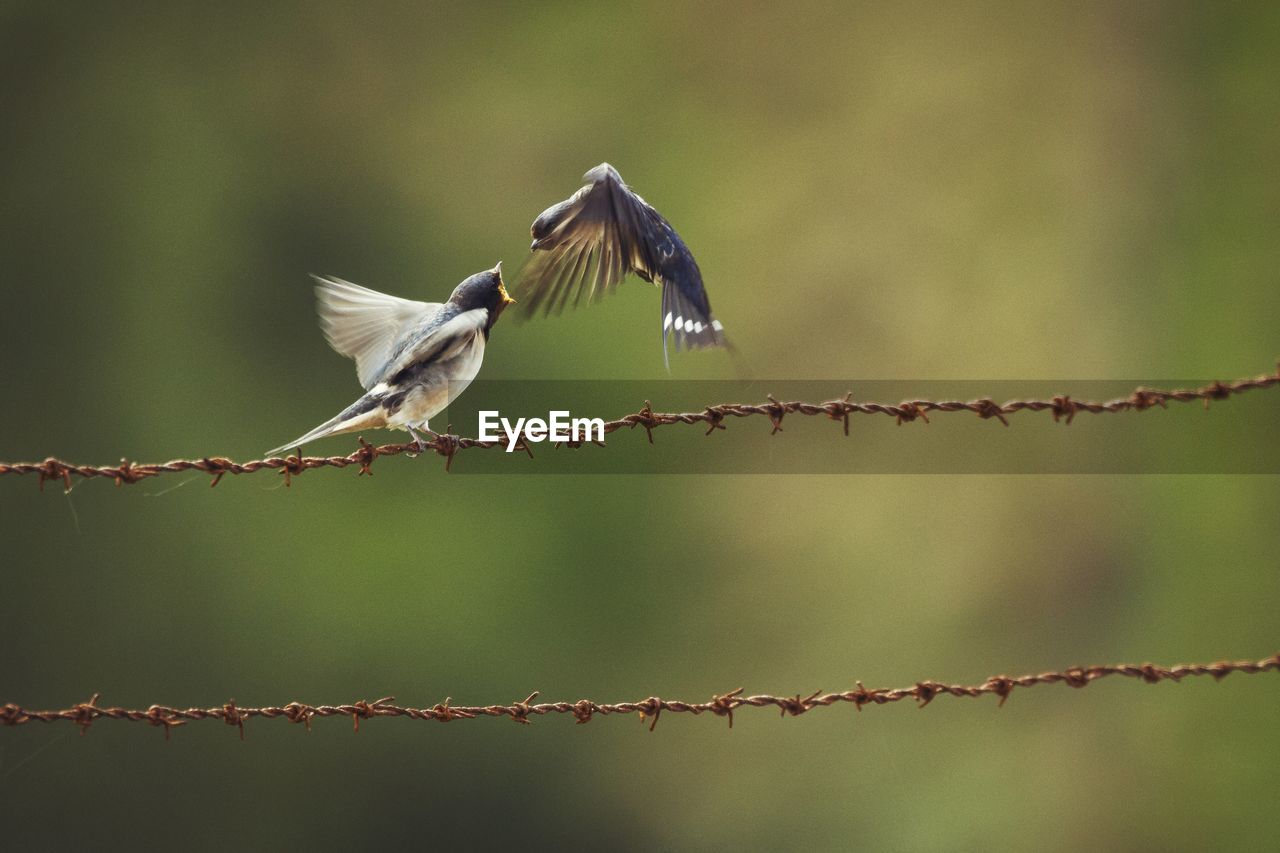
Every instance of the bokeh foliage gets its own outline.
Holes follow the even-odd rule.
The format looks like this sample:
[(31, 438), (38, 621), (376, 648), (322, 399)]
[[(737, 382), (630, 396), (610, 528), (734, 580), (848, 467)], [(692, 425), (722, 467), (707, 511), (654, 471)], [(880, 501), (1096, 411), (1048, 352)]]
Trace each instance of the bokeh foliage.
[[(605, 158), (676, 224), (698, 255), (715, 306), (756, 377), (914, 380), (1232, 377), (1266, 370), (1276, 356), (1280, 13), (1274, 4), (625, 4), (259, 4), (7, 2), (0, 10), (1, 457), (108, 461), (216, 453), (249, 457), (329, 416), (358, 390), (349, 363), (328, 351), (315, 325), (307, 271), (329, 273), (402, 295), (438, 300), (466, 274), (524, 257), (529, 221)], [(394, 459), (363, 480), (329, 471), (282, 488), (268, 477), (114, 489), (100, 482), (38, 495), (31, 480), (0, 482), (4, 566), (0, 700), (61, 707), (97, 691), (120, 705), (345, 701), (394, 694), (405, 703), (516, 701), (536, 687), (548, 698), (700, 697), (741, 686), (778, 693), (939, 679), (961, 681), (1089, 662), (1260, 657), (1276, 650), (1280, 486), (1274, 477), (845, 476), (841, 477), (446, 476), (435, 462)], [(373, 844), (610, 843), (624, 847), (1024, 847), (1260, 847), (1275, 839), (1275, 683), (1258, 678), (1150, 687), (1111, 681), (1078, 695), (1038, 689), (1010, 700), (835, 712), (784, 721), (744, 714), (730, 734), (715, 719), (664, 719), (652, 735), (634, 721), (420, 724), (252, 725), (247, 741), (209, 724), (162, 735), (105, 723), (80, 740), (71, 726), (0, 731), (0, 834), (12, 846)], [(487, 379), (660, 379), (655, 293), (629, 284), (604, 304), (553, 321), (499, 324), (484, 368)], [(734, 364), (714, 352), (677, 358), (678, 378), (734, 378)]]

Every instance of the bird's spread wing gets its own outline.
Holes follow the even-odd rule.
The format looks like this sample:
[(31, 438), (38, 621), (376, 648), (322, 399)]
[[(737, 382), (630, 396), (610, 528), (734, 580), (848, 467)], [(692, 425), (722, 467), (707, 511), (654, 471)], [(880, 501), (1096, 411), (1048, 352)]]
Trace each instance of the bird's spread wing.
[(482, 339), (488, 316), (487, 308), (478, 308), (450, 315), (442, 313), (421, 328), (411, 330), (398, 349), (382, 376), (384, 380), (393, 384), (403, 380), (405, 372), (415, 372), (435, 363), (452, 359), (476, 343), (478, 337)]
[(336, 278), (315, 276), (318, 307), (323, 332), (330, 345), (339, 353), (355, 359), (360, 383), (367, 390), (373, 387), (384, 373), (400, 341), (413, 327), (441, 309), (441, 304), (406, 300), (385, 294)]
[(583, 176), (589, 183), (568, 199), (552, 207), (539, 216), (532, 226), (532, 253), (521, 275), (523, 295), (520, 300), (526, 313), (561, 311), (571, 298), (575, 306), (584, 299), (589, 302), (614, 289), (627, 273), (634, 271), (651, 281), (656, 265), (653, 248), (669, 227), (658, 213), (628, 188), (613, 168), (604, 163)]

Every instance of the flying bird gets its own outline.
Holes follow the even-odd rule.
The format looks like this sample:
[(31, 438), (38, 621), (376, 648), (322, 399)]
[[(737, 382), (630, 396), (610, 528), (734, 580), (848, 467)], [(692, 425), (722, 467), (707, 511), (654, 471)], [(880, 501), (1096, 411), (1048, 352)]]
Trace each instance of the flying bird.
[(714, 318), (698, 266), (690, 250), (667, 220), (625, 184), (617, 170), (604, 162), (582, 176), (587, 184), (566, 200), (547, 209), (533, 222), (531, 254), (521, 275), (521, 296), (527, 316), (541, 309), (544, 314), (561, 311), (572, 297), (575, 308), (584, 298), (589, 303), (615, 288), (630, 271), (662, 288), (661, 325), (664, 361), (669, 367), (667, 343), (673, 337), (676, 350), (727, 346), (722, 324)]
[(381, 427), (407, 430), (421, 450), (425, 445), (417, 430), (429, 432), (428, 420), (443, 410), (477, 376), (492, 329), (505, 307), (515, 301), (507, 294), (499, 263), (494, 269), (472, 275), (459, 284), (444, 304), (405, 300), (335, 278), (315, 276), (320, 323), (331, 348), (355, 360), (358, 378), (366, 393), (340, 413), (294, 441), (267, 452), (272, 455), (330, 435)]

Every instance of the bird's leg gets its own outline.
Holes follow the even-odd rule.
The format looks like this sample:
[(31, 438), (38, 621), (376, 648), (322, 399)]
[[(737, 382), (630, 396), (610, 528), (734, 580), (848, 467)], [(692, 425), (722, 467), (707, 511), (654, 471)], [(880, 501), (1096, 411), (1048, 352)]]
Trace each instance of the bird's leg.
[(423, 421), (418, 428), (422, 430), (429, 438), (425, 439), (416, 431), (414, 427), (406, 425), (406, 430), (410, 433), (414, 440), (416, 446), (415, 453), (423, 453), (427, 448), (427, 442), (438, 439), (440, 435), (429, 429), (428, 421)]
[(415, 449), (413, 451), (415, 455), (424, 452), (427, 448), (426, 442), (415, 430), (412, 426), (406, 425), (406, 429), (410, 434), (414, 440)]

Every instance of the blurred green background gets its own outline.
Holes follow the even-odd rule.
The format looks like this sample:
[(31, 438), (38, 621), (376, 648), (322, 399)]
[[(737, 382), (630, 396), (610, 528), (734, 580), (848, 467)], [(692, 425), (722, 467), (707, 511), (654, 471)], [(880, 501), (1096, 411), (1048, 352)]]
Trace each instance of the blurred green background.
[[(0, 7), (0, 256), (2, 271), (0, 458), (100, 462), (214, 454), (250, 457), (330, 416), (359, 390), (350, 364), (328, 350), (315, 323), (308, 272), (330, 273), (403, 296), (439, 300), (466, 274), (524, 258), (530, 220), (604, 159), (671, 219), (697, 253), (714, 305), (755, 376), (847, 379), (1064, 379), (1240, 376), (1268, 370), (1278, 352), (1280, 7), (1273, 4), (626, 4), (257, 4), (9, 2)], [(373, 479), (326, 471), (296, 480), (168, 478), (118, 490), (101, 481), (38, 493), (32, 478), (1, 481), (0, 701), (59, 708), (89, 697), (124, 706), (325, 703), (393, 695), (406, 704), (514, 702), (536, 688), (548, 699), (702, 698), (737, 687), (782, 694), (940, 680), (962, 682), (1082, 663), (1262, 657), (1278, 650), (1276, 477), (938, 476), (446, 476), (435, 459), (382, 461)], [(376, 845), (607, 844), (624, 848), (1143, 848), (1269, 848), (1280, 826), (1271, 803), (1280, 772), (1273, 676), (1170, 684), (1105, 681), (1080, 694), (1052, 686), (994, 700), (822, 711), (796, 720), (743, 711), (731, 732), (717, 719), (665, 716), (653, 734), (635, 720), (436, 723), (319, 721), (311, 734), (281, 721), (250, 723), (247, 742), (217, 723), (161, 732), (104, 721), (82, 739), (71, 725), (0, 730), (0, 829), (5, 847)], [(483, 377), (663, 380), (653, 291), (629, 283), (605, 303), (555, 320), (497, 326)], [(675, 357), (676, 378), (735, 377), (723, 353)], [(1221, 404), (1256, 412), (1262, 397)]]

